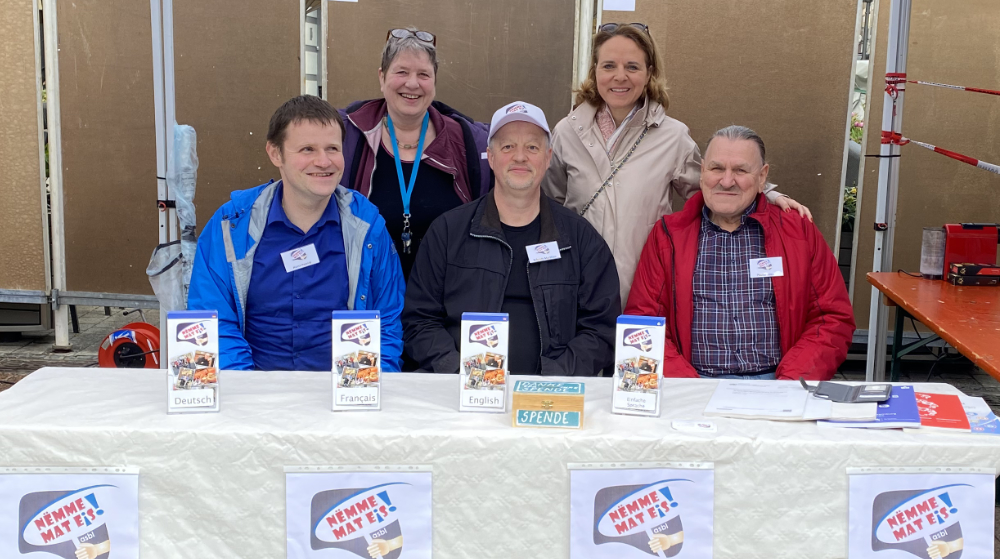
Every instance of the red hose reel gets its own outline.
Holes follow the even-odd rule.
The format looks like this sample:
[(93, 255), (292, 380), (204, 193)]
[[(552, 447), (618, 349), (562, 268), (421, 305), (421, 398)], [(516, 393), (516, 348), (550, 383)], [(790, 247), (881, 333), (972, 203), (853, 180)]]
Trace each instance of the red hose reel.
[(103, 368), (160, 368), (159, 358), (160, 340), (160, 332), (154, 325), (144, 322), (134, 322), (126, 325), (110, 334), (103, 342), (98, 352), (99, 366)]

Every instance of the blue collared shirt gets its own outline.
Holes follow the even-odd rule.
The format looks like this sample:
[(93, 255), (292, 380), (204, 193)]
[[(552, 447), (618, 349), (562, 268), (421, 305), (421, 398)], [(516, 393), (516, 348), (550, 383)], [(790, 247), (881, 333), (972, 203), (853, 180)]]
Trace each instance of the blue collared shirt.
[(766, 257), (763, 229), (759, 222), (749, 217), (756, 209), (755, 201), (741, 216), (741, 225), (733, 232), (725, 231), (710, 220), (707, 205), (704, 209), (700, 228), (698, 254), (693, 281), (694, 310), (692, 324), (692, 365), (700, 374), (711, 376), (730, 374), (745, 375), (774, 370), (781, 358), (780, 339), (773, 286), (771, 278), (749, 278), (749, 260)]
[[(323, 215), (306, 233), (290, 222), (282, 207), (283, 185), (279, 183), (270, 207), (266, 224), (254, 256), (254, 262), (246, 300), (245, 338), (250, 345), (255, 369), (263, 370), (304, 370), (331, 371), (331, 310), (346, 310), (349, 290), (346, 256), (337, 201), (331, 196)], [(280, 253), (310, 245), (315, 246), (320, 263), (288, 272), (285, 268)]]

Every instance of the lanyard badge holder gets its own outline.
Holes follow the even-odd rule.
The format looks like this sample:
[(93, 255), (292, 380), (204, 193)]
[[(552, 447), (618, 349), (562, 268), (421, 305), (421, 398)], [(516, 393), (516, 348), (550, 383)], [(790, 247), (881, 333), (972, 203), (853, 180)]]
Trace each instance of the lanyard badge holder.
[(412, 237), (409, 220), (411, 216), (410, 209), (410, 200), (414, 187), (422, 155), (426, 133), (429, 121), (429, 112), (424, 115), (416, 154), (408, 186), (405, 182), (400, 158), (398, 145), (391, 117), (387, 113), (387, 126), (390, 136), (403, 206), (403, 229), (401, 236), (404, 254), (411, 254)]

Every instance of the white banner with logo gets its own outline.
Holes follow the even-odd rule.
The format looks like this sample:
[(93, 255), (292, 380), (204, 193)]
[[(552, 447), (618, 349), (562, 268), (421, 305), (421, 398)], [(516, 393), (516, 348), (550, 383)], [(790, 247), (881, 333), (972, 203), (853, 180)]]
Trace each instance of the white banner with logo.
[(429, 466), (377, 466), (328, 466), (313, 467), (286, 467), (287, 559), (315, 557), (353, 559), (430, 559), (432, 550), (432, 473)]
[(849, 558), (918, 559), (969, 559), (993, 557), (994, 545), (995, 470), (984, 468), (937, 467), (931, 468), (849, 468)]
[(652, 556), (664, 558), (711, 558), (713, 551), (714, 464), (710, 463), (632, 463), (628, 464), (570, 464), (570, 557), (577, 559), (640, 559)]
[(138, 468), (33, 468), (0, 468), (0, 558), (11, 559), (22, 556), (73, 559), (126, 559), (139, 557)]

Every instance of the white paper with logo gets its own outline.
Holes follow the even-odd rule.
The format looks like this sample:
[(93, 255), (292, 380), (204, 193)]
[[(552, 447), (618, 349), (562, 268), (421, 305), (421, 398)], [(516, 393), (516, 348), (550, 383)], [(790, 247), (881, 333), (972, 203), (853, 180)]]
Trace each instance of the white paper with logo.
[(166, 338), (168, 350), (167, 373), (167, 413), (219, 412), (220, 400), (218, 374), (219, 351), (218, 336), (218, 316), (216, 311), (172, 311), (167, 313), (167, 334)]
[(402, 559), (430, 559), (432, 550), (432, 473), (427, 466), (381, 466), (379, 472), (362, 471), (365, 467), (349, 468), (331, 467), (286, 468), (286, 511), (287, 559), (322, 557)]
[(993, 557), (995, 496), (994, 470), (954, 467), (940, 468), (913, 468), (910, 474), (906, 468), (895, 468), (891, 474), (887, 468), (867, 468), (849, 469), (849, 558), (856, 559), (880, 556), (891, 557), (917, 557), (922, 559), (946, 557), (977, 558)]
[(507, 408), (508, 392), (507, 388), (508, 366), (509, 317), (507, 313), (463, 313), (461, 329), (460, 395), (459, 411), (496, 412), (505, 412)]
[(333, 365), (332, 378), (332, 407), (334, 411), (357, 410), (381, 410), (381, 360), (380, 337), (380, 316), (378, 311), (333, 311), (332, 316), (332, 361)]
[(662, 558), (675, 557), (711, 558), (713, 550), (714, 488), (714, 469), (711, 463), (670, 464), (665, 467), (649, 467), (643, 464), (607, 465), (570, 464), (570, 557), (596, 559), (643, 559), (651, 555)]
[(46, 468), (48, 473), (28, 473), (38, 468), (7, 468), (0, 471), (0, 558), (28, 557), (60, 557), (67, 559), (82, 557), (135, 559), (139, 558), (138, 470), (134, 468)]
[(661, 317), (623, 316), (617, 319), (612, 408), (613, 413), (634, 415), (659, 416), (661, 411), (659, 382), (662, 372), (665, 332), (665, 319)]

